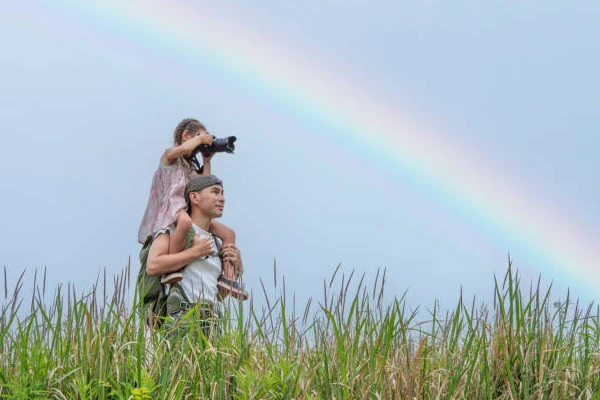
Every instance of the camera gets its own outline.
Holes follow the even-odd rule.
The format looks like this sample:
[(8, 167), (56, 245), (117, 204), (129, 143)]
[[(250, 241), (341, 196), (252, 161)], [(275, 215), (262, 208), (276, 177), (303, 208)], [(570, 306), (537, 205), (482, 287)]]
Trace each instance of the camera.
[(208, 157), (215, 153), (220, 152), (233, 153), (235, 149), (235, 141), (237, 140), (236, 136), (230, 136), (222, 138), (217, 138), (213, 135), (213, 141), (211, 145), (203, 144), (196, 147), (192, 153), (192, 157), (196, 156), (199, 152), (206, 157)]

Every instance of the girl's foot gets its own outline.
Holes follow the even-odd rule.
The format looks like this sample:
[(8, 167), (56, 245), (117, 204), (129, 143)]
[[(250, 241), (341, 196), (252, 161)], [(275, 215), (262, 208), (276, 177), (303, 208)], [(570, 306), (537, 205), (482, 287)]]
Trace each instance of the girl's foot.
[(224, 277), (222, 274), (218, 279), (217, 285), (222, 288), (228, 291), (235, 298), (239, 300), (248, 300), (248, 294), (238, 282)]
[(161, 279), (161, 284), (171, 284), (176, 283), (182, 280), (183, 276), (183, 274), (179, 272), (175, 272), (163, 276)]

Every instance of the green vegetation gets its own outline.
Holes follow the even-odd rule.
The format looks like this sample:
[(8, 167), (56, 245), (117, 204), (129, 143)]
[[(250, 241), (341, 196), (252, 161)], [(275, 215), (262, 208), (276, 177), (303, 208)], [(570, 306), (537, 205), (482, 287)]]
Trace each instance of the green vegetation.
[(45, 279), (30, 298), (24, 301), (19, 293), (20, 283), (12, 292), (5, 286), (0, 322), (0, 399), (11, 399), (404, 399), (600, 399), (599, 347), (600, 343), (598, 310), (570, 303), (550, 304), (550, 290), (544, 291), (539, 286), (523, 290), (518, 276), (509, 265), (505, 278), (496, 281), (493, 307), (469, 305), (461, 299), (453, 310), (441, 314), (438, 306), (429, 311), (425, 321), (418, 321), (416, 312), (408, 310), (403, 297), (387, 304), (383, 300), (384, 274), (378, 274), (373, 285), (368, 287), (362, 279), (334, 275), (324, 286), (323, 302), (310, 301), (297, 314), (292, 304), (286, 304), (285, 284), (275, 288), (281, 291), (279, 298), (269, 298), (263, 285), (263, 306), (231, 304), (224, 312), (224, 331), (217, 340), (182, 339), (171, 345), (157, 333), (148, 332), (136, 311), (132, 311), (126, 300), (131, 286), (128, 269), (115, 279), (108, 296), (105, 278), (103, 288), (96, 285), (89, 294), (80, 297), (73, 288), (58, 288), (50, 300), (45, 299)]

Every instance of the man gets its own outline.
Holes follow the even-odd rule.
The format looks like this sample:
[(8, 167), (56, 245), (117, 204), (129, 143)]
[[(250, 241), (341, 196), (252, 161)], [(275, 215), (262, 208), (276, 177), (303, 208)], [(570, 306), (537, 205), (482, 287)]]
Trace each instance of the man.
[(220, 293), (217, 286), (217, 281), (221, 273), (223, 261), (231, 261), (237, 270), (242, 270), (239, 250), (232, 244), (221, 247), (222, 259), (219, 255), (219, 241), (208, 232), (211, 220), (222, 216), (224, 207), (224, 194), (222, 181), (213, 175), (200, 175), (192, 178), (185, 187), (185, 195), (195, 235), (189, 248), (175, 254), (169, 254), (169, 232), (160, 234), (154, 239), (148, 255), (147, 269), (148, 275), (162, 275), (185, 267), (182, 280), (175, 284), (170, 285), (167, 302), (167, 314), (171, 321), (172, 326), (183, 325), (184, 319), (199, 323), (206, 336), (210, 335), (216, 327), (215, 304), (227, 293)]

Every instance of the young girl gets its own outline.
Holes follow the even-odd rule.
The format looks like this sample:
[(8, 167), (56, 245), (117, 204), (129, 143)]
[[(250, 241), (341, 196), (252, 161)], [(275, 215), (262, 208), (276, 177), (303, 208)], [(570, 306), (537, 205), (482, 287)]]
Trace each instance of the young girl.
[[(195, 169), (189, 159), (194, 149), (201, 144), (212, 144), (213, 137), (207, 131), (204, 125), (195, 119), (188, 118), (181, 121), (177, 126), (174, 132), (174, 147), (168, 148), (162, 155), (160, 165), (154, 175), (147, 207), (138, 232), (138, 241), (143, 244), (149, 236), (155, 237), (159, 234), (170, 231), (169, 255), (180, 252), (184, 249), (189, 230), (192, 226), (192, 221), (186, 210), (186, 201), (184, 197), (185, 186), (191, 177), (199, 173), (206, 174), (211, 174), (210, 157), (202, 156), (203, 164), (199, 171)], [(235, 270), (233, 264), (224, 261), (223, 272), (217, 284), (238, 299), (246, 300), (248, 296), (236, 280), (241, 272)], [(210, 228), (210, 232), (221, 239), (224, 245), (235, 243), (235, 233), (231, 229), (213, 220)], [(181, 270), (162, 277), (161, 283), (166, 284), (176, 283), (181, 280), (183, 276)]]

